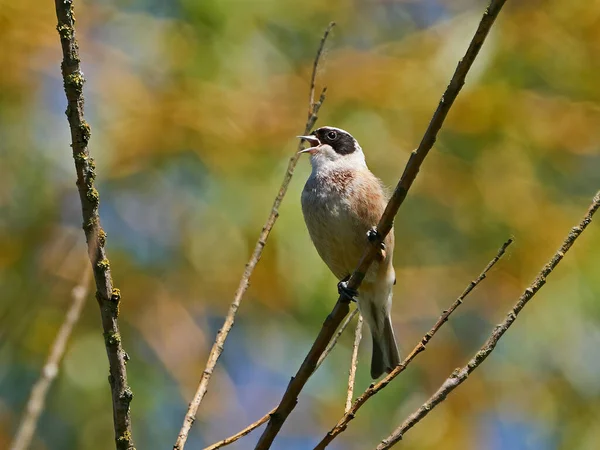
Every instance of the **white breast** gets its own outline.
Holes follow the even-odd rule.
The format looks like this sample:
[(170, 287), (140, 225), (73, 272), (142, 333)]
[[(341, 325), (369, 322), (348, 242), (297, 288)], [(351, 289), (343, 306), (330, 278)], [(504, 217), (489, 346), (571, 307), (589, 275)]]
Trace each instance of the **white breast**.
[[(302, 208), (306, 224), (312, 240), (320, 256), (338, 279), (343, 279), (355, 268), (363, 248), (357, 247), (357, 239), (363, 231), (354, 212), (350, 206), (350, 197), (353, 191), (354, 173), (350, 170), (334, 170), (310, 175), (302, 194)], [(362, 234), (363, 244), (366, 235)]]

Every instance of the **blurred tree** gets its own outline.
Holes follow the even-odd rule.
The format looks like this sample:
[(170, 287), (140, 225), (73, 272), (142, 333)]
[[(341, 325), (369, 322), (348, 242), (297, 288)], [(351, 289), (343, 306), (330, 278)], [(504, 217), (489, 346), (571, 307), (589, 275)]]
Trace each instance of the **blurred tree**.
[[(417, 145), (437, 102), (480, 17), (481, 2), (428, 0), (304, 2), (276, 1), (86, 1), (78, 5), (77, 24), (86, 79), (86, 112), (93, 131), (91, 148), (96, 157), (103, 223), (107, 231), (115, 280), (128, 300), (122, 305), (123, 337), (131, 357), (128, 369), (135, 398), (132, 411), (138, 448), (171, 447), (213, 340), (269, 208), (306, 116), (306, 91), (316, 40), (330, 19), (338, 23), (318, 77), (330, 89), (319, 122), (350, 130), (363, 146), (371, 170), (390, 185), (396, 181), (411, 150)], [(394, 322), (402, 352), (406, 353), (508, 234), (516, 237), (514, 249), (413, 366), (381, 396), (369, 403), (333, 448), (370, 448), (388, 433), (474, 351), (556, 247), (597, 188), (600, 170), (600, 89), (597, 84), (600, 3), (577, 0), (509, 3), (480, 57), (396, 223), (397, 238)], [(0, 199), (0, 447), (9, 442), (81, 272), (80, 256), (85, 250), (70, 151), (52, 2), (0, 0)], [(600, 390), (597, 379), (600, 357), (600, 260), (600, 234), (594, 226), (564, 262), (551, 283), (482, 369), (402, 443), (408, 449), (595, 449), (600, 439)], [(310, 167), (302, 161), (280, 211), (281, 215), (249, 290), (188, 443), (191, 449), (217, 441), (260, 417), (276, 403), (335, 299), (335, 281), (310, 245), (297, 200)], [(83, 313), (39, 427), (33, 449), (103, 449), (113, 446), (106, 364), (95, 304), (90, 302)], [(291, 421), (273, 447), (293, 450), (312, 446), (343, 412), (346, 372), (353, 338), (347, 335), (309, 384)], [(358, 363), (357, 390), (369, 385), (368, 367)], [(229, 448), (250, 448), (259, 436), (253, 434)]]

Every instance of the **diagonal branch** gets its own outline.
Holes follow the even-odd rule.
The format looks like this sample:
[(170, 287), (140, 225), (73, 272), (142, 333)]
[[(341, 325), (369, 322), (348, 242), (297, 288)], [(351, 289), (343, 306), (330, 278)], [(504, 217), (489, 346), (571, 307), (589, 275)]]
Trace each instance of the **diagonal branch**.
[(87, 267), (80, 282), (72, 291), (72, 301), (54, 341), (47, 359), (40, 376), (31, 391), (26, 410), (10, 448), (12, 450), (25, 450), (29, 448), (41, 413), (43, 411), (48, 391), (57, 375), (70, 336), (75, 325), (78, 321), (88, 293), (91, 276), (91, 272)]
[[(249, 286), (249, 280), (262, 255), (263, 250), (273, 227), (279, 215), (278, 209), (287, 191), (300, 155), (296, 152), (290, 159), (284, 178), (274, 202), (270, 213), (257, 241), (252, 255), (246, 266), (223, 325), (219, 331), (212, 347), (198, 387), (186, 413), (182, 426), (174, 446), (174, 450), (183, 450), (200, 404), (207, 391), (208, 384), (218, 359), (222, 353), (225, 340), (233, 326), (236, 314), (242, 299)], [(331, 21), (322, 38), (314, 61), (310, 84), (308, 117), (303, 135), (308, 134), (316, 122), (318, 112), (325, 98), (326, 89), (323, 90), (318, 101), (314, 103), (315, 82), (318, 66), (327, 37), (335, 24)], [(298, 152), (302, 147), (302, 143), (299, 143)]]
[(594, 214), (600, 207), (600, 192), (598, 190), (586, 214), (579, 224), (571, 229), (568, 235), (559, 249), (542, 269), (534, 281), (524, 292), (514, 306), (509, 312), (503, 322), (496, 326), (488, 339), (480, 349), (463, 368), (455, 370), (444, 382), (437, 392), (415, 412), (408, 417), (390, 436), (382, 441), (376, 450), (384, 450), (390, 448), (402, 439), (405, 433), (421, 420), (434, 408), (444, 400), (448, 394), (465, 381), (470, 374), (490, 355), (501, 338), (513, 324), (524, 307), (545, 284), (547, 278), (561, 261), (577, 239), (590, 223)]
[[(214, 450), (228, 445), (236, 441), (245, 436), (269, 420), (271, 415), (275, 412), (276, 408), (274, 408), (261, 418), (237, 433), (229, 437), (215, 443), (203, 449), (204, 450)], [(320, 366), (327, 356), (331, 353), (339, 338), (354, 317), (358, 313), (358, 309), (356, 308), (348, 315), (342, 324), (317, 363), (317, 368)]]
[(337, 343), (337, 342), (342, 334), (354, 317), (360, 311), (356, 307), (346, 318), (336, 333), (331, 340), (319, 359), (315, 368), (319, 368), (322, 363), (331, 352)]
[(84, 119), (84, 106), (83, 87), (85, 80), (81, 70), (78, 44), (76, 39), (74, 25), (75, 21), (72, 0), (55, 0), (55, 8), (58, 21), (57, 30), (60, 36), (63, 58), (61, 67), (65, 91), (68, 103), (66, 112), (71, 132), (72, 150), (77, 176), (77, 183), (82, 209), (83, 225), (96, 286), (96, 297), (99, 304), (110, 373), (109, 378), (112, 394), (113, 414), (116, 446), (119, 450), (130, 449), (134, 447), (131, 431), (130, 405), (133, 395), (127, 382), (126, 363), (128, 357), (122, 346), (118, 323), (120, 291), (113, 287), (109, 262), (105, 249), (106, 235), (100, 224), (98, 209), (99, 203), (99, 195), (94, 185), (96, 175), (94, 162), (89, 153), (88, 144), (90, 137), (90, 127)]
[(270, 419), (270, 415), (275, 411), (275, 407), (271, 411), (255, 422), (249, 425), (245, 428), (239, 432), (229, 437), (215, 443), (209, 446), (204, 448), (203, 450), (215, 450), (231, 444), (250, 433), (255, 429), (259, 427)]
[(345, 414), (331, 430), (327, 434), (315, 448), (314, 450), (321, 450), (327, 447), (335, 438), (347, 428), (349, 422), (355, 418), (357, 412), (363, 405), (366, 401), (388, 385), (391, 381), (404, 371), (417, 355), (426, 349), (426, 346), (441, 327), (448, 319), (451, 314), (462, 304), (464, 300), (475, 287), (486, 278), (488, 271), (501, 259), (509, 245), (513, 242), (512, 238), (504, 243), (498, 251), (496, 255), (488, 264), (476, 279), (471, 281), (467, 287), (448, 309), (444, 311), (431, 329), (423, 337), (419, 343), (402, 362), (389, 374), (379, 382), (370, 386), (351, 406), (350, 408), (346, 408)]
[[(392, 227), (394, 218), (414, 181), (425, 158), (435, 142), (438, 133), (452, 105), (463, 85), (467, 74), (481, 48), (486, 37), (503, 5), (506, 0), (492, 0), (484, 14), (464, 56), (460, 61), (447, 88), (418, 147), (411, 155), (400, 180), (377, 226), (377, 237), (368, 245), (356, 269), (348, 281), (348, 288), (358, 289), (380, 246)], [(297, 403), (299, 394), (315, 369), (318, 359), (338, 326), (349, 311), (349, 304), (340, 296), (334, 308), (325, 321), (320, 332), (300, 368), (290, 382), (275, 413), (271, 415), (271, 419), (256, 446), (255, 450), (268, 450), (289, 415)]]
[(359, 315), (355, 331), (355, 337), (354, 341), (350, 367), (349, 372), (348, 384), (346, 401), (345, 406), (345, 411), (346, 413), (351, 409), (352, 403), (356, 373), (358, 361), (358, 353), (360, 342), (362, 338), (363, 316)]

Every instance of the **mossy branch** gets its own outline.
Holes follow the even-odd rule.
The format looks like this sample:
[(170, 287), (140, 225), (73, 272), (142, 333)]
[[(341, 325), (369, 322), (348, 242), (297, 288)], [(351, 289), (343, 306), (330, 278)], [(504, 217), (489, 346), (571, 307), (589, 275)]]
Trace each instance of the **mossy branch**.
[(79, 50), (74, 26), (75, 22), (72, 0), (55, 0), (55, 8), (58, 21), (57, 30), (59, 34), (63, 54), (62, 73), (67, 101), (66, 114), (70, 125), (72, 153), (75, 163), (78, 190), (82, 208), (83, 224), (96, 287), (96, 296), (100, 309), (102, 324), (109, 364), (109, 379), (112, 393), (113, 413), (116, 448), (122, 450), (134, 448), (131, 429), (130, 405), (132, 394), (127, 382), (126, 366), (127, 356), (122, 346), (118, 323), (120, 292), (113, 287), (110, 265), (105, 249), (106, 234), (101, 227), (98, 210), (99, 204), (99, 194), (94, 185), (96, 174), (94, 161), (89, 152), (88, 145), (91, 135), (90, 125), (84, 119), (84, 103), (83, 88), (85, 80), (80, 64)]

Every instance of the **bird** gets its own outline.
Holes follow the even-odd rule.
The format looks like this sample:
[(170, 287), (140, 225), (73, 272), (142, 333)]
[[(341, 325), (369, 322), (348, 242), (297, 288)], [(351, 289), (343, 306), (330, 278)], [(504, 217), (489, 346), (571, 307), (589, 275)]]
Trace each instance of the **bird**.
[(312, 168), (301, 195), (302, 212), (311, 239), (320, 257), (339, 281), (338, 290), (343, 297), (357, 301), (359, 310), (368, 326), (372, 337), (371, 377), (376, 380), (385, 372), (389, 373), (401, 362), (391, 320), (392, 292), (396, 279), (393, 263), (394, 237), (392, 229), (384, 240), (375, 259), (366, 274), (357, 292), (347, 287), (347, 282), (360, 260), (368, 239), (376, 237), (376, 226), (384, 211), (388, 197), (382, 183), (367, 167), (364, 154), (357, 140), (348, 131), (325, 125), (305, 136), (297, 136), (302, 140), (308, 142), (310, 147), (300, 150), (299, 154), (309, 154)]

